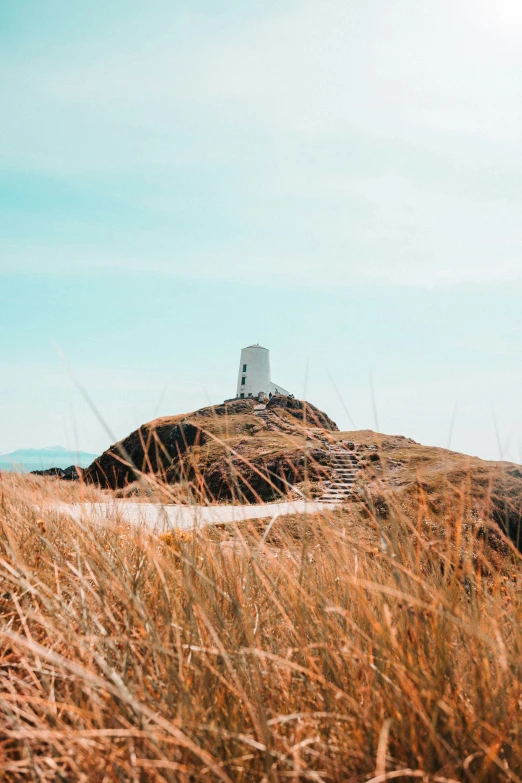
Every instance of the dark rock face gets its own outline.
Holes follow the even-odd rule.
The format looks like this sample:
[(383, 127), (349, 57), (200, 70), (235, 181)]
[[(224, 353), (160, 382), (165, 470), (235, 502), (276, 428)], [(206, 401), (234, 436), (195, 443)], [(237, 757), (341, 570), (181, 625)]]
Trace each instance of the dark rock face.
[(282, 408), (297, 419), (301, 424), (305, 423), (312, 427), (317, 427), (331, 431), (339, 431), (338, 426), (323, 412), (311, 404), (292, 397), (287, 397), (276, 394), (267, 404), (268, 409)]
[(65, 480), (74, 481), (79, 480), (83, 472), (82, 468), (73, 465), (64, 469), (58, 468), (52, 468), (40, 471), (32, 471), (31, 474), (41, 476), (56, 477)]
[[(272, 500), (288, 494), (292, 486), (308, 478), (312, 481), (327, 477), (329, 454), (319, 448), (306, 452), (293, 446), (287, 447), (284, 440), (279, 441), (279, 449), (269, 439), (267, 448), (264, 423), (253, 416), (256, 399), (235, 399), (220, 405), (203, 408), (182, 419), (181, 417), (160, 419), (143, 426), (102, 454), (83, 474), (84, 480), (106, 489), (121, 489), (136, 481), (140, 474), (152, 474), (168, 484), (190, 481), (201, 490), (202, 500), (240, 500), (250, 502)], [(277, 397), (271, 401), (272, 407), (280, 406), (289, 409), (296, 418), (313, 426), (333, 430), (337, 427), (326, 415), (313, 406), (291, 398)], [(224, 431), (235, 439), (233, 451), (226, 455), (221, 445)], [(203, 461), (199, 461), (200, 447), (207, 443), (209, 450)], [(231, 417), (227, 425), (214, 421), (227, 415)]]
[(31, 471), (31, 475), (63, 478), (64, 470), (60, 468), (51, 468), (44, 470), (39, 470)]
[(219, 459), (205, 476), (206, 489), (211, 499), (252, 503), (276, 500), (291, 493), (293, 485), (303, 482), (307, 478), (312, 481), (325, 478), (328, 474), (329, 453), (320, 449), (313, 449), (306, 455), (300, 450), (296, 450), (276, 459), (251, 458), (246, 462), (239, 456), (232, 459)]
[(80, 479), (83, 473), (83, 469), (73, 465), (74, 466), (70, 466), (64, 470), (62, 478), (65, 480), (70, 480), (75, 481)]
[(514, 466), (505, 471), (502, 477), (493, 484), (491, 495), (491, 517), (518, 549), (522, 553), (522, 469)]
[(181, 422), (174, 424), (146, 425), (133, 432), (127, 438), (112, 446), (83, 473), (86, 482), (96, 484), (103, 488), (115, 489), (123, 487), (137, 479), (137, 473), (154, 474), (164, 477), (167, 470), (194, 445), (202, 445), (206, 439), (204, 433), (196, 426), (187, 422)]

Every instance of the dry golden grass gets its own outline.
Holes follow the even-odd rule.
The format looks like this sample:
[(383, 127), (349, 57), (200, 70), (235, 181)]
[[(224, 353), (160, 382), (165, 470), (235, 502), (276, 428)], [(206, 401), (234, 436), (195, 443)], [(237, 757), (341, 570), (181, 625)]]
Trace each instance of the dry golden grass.
[(522, 774), (522, 609), (520, 556), (504, 538), (462, 505), (451, 503), (436, 517), (422, 496), (407, 515), (393, 502), (383, 516), (370, 501), (327, 514), (207, 529), (194, 533), (171, 532), (160, 537), (113, 522), (77, 524), (55, 512), (39, 511), (57, 491), (76, 501), (85, 488), (44, 480), (19, 479), (0, 474), (0, 769), (9, 781), (228, 781), (328, 781), (332, 783), (417, 779), (427, 781), (520, 781)]

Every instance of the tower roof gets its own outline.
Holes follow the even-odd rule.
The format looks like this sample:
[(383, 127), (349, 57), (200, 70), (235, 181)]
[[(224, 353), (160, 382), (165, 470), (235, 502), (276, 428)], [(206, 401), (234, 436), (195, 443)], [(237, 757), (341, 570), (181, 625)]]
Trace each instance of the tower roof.
[[(263, 347), (258, 344), (254, 344), (254, 345), (247, 346), (246, 348), (258, 348), (262, 350), (268, 350), (268, 349)], [(244, 348), (243, 350), (245, 350)]]

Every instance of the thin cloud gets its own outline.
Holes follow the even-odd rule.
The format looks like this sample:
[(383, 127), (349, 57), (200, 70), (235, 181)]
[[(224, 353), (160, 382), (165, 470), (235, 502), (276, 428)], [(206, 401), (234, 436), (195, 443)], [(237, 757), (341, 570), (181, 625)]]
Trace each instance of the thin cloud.
[(44, 60), (40, 50), (6, 58), (3, 68), (3, 121), (0, 162), (16, 174), (30, 172), (85, 186), (95, 196), (113, 198), (102, 211), (90, 205), (81, 216), (64, 217), (62, 204), (45, 203), (39, 224), (22, 202), (10, 207), (12, 215), (0, 239), (0, 271), (76, 274), (125, 269), (159, 275), (246, 281), (250, 276), (244, 260), (261, 265), (275, 285), (462, 285), (520, 281), (521, 227), (518, 156), (521, 95), (522, 46), (489, 23), (485, 6), (473, 13), (469, 0), (352, 4), (337, 1), (297, 3), (223, 15), (167, 11), (153, 23), (143, 17), (148, 35), (142, 36), (135, 16), (118, 40), (106, 32), (65, 42), (54, 38)]

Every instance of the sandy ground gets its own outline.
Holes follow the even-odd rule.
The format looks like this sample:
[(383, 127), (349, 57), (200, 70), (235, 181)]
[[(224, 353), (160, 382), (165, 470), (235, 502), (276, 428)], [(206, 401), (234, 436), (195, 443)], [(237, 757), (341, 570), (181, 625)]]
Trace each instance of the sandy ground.
[(148, 503), (138, 503), (127, 501), (116, 501), (108, 503), (93, 503), (73, 504), (61, 503), (53, 505), (54, 510), (67, 514), (78, 521), (85, 516), (97, 519), (117, 518), (135, 525), (144, 525), (160, 532), (172, 528), (186, 529), (214, 524), (239, 522), (248, 519), (270, 518), (299, 513), (316, 513), (332, 507), (323, 503), (298, 500), (297, 501), (258, 505), (202, 506), (166, 505)]

